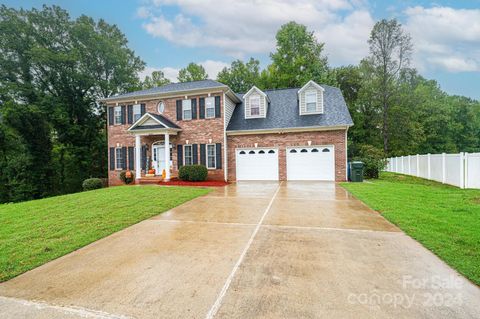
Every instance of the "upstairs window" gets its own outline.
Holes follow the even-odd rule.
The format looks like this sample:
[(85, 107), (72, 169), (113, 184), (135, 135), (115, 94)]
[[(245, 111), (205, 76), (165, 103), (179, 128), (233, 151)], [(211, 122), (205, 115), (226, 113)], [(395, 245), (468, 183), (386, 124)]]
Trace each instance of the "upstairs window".
[(308, 113), (312, 113), (317, 111), (317, 92), (315, 91), (307, 91), (305, 94), (306, 112)]
[(141, 105), (139, 104), (135, 104), (137, 105), (133, 105), (133, 121), (134, 123), (142, 116), (141, 111)]
[(122, 124), (122, 111), (121, 106), (115, 106), (114, 109), (114, 123), (118, 125), (118, 124)]
[(259, 116), (260, 114), (260, 97), (258, 96), (252, 96), (249, 98), (250, 104), (250, 115), (253, 116)]
[(189, 99), (187, 100), (182, 100), (182, 106), (183, 120), (191, 120), (192, 118), (192, 113), (191, 100)]
[(214, 97), (207, 97), (205, 100), (205, 117), (208, 118), (214, 118), (215, 116), (215, 101)]
[(184, 165), (187, 166), (192, 165), (193, 163), (193, 158), (192, 145), (184, 145)]

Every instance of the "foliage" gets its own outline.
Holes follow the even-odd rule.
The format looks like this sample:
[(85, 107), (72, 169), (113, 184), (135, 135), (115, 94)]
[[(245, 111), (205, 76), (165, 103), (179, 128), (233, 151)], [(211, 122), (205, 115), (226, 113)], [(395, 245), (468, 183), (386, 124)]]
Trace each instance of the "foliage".
[(252, 86), (256, 85), (259, 79), (260, 75), (260, 62), (254, 58), (250, 58), (248, 62), (244, 63), (244, 62), (240, 60), (236, 60), (232, 62), (230, 68), (225, 68), (217, 75), (217, 80), (227, 85), (235, 92), (241, 92), (245, 93), (252, 88)]
[(82, 184), (82, 187), (84, 191), (88, 191), (102, 188), (103, 187), (103, 183), (101, 179), (99, 178), (87, 178), (89, 179), (84, 180)]
[(193, 181), (191, 182), (200, 181), (205, 181), (207, 178), (208, 172), (207, 168), (203, 165), (189, 165), (187, 166), (182, 166), (179, 170), (179, 178), (184, 181)]
[(208, 75), (202, 65), (196, 64), (192, 62), (187, 67), (180, 70), (179, 73), (178, 78), (177, 78), (179, 82), (186, 82), (204, 80), (208, 78)]
[(361, 145), (359, 148), (359, 155), (352, 160), (364, 162), (363, 173), (364, 177), (369, 178), (373, 178), (375, 179), (379, 177), (379, 172), (385, 168), (386, 162), (384, 154), (382, 150), (370, 145)]
[(346, 183), (342, 185), (373, 209), (379, 211), (385, 217), (457, 270), (479, 286), (480, 282), (480, 251), (477, 246), (480, 241), (480, 204), (480, 190), (466, 190), (410, 176), (382, 172), (379, 180), (373, 180), (369, 183)]
[(119, 177), (122, 182), (126, 184), (130, 184), (135, 180), (133, 172), (130, 171), (131, 176), (129, 177), (127, 177), (127, 171), (122, 171), (121, 173), (120, 171)]
[(142, 89), (146, 89), (163, 86), (163, 85), (171, 83), (169, 79), (165, 78), (164, 74), (162, 71), (158, 70), (159, 71), (153, 71), (150, 76), (147, 75), (142, 83)]
[(202, 188), (144, 186), (140, 187), (113, 187), (25, 202), (21, 203), (0, 205), (0, 272), (0, 282), (7, 280), (31, 269), (64, 255), (129, 226), (168, 210), (194, 198), (208, 193), (210, 190)]

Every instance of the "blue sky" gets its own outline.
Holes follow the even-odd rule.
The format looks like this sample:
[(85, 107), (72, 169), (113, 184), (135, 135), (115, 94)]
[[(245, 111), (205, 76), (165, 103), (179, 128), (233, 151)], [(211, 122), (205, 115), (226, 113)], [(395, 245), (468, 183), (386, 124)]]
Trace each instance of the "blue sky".
[(162, 69), (168, 78), (175, 79), (178, 70), (191, 62), (201, 63), (213, 79), (219, 70), (236, 58), (247, 59), (252, 56), (260, 60), (263, 66), (269, 64), (269, 54), (274, 48), (275, 42), (274, 35), (279, 26), (288, 21), (293, 20), (308, 26), (321, 42), (325, 42), (325, 50), (331, 65), (355, 64), (368, 53), (367, 39), (372, 26), (379, 19), (397, 17), (412, 37), (415, 51), (411, 62), (425, 77), (437, 80), (443, 89), (449, 93), (480, 99), (480, 0), (460, 1), (427, 1), (413, 0), (395, 1), (351, 0), (274, 0), (268, 1), (246, 0), (146, 0), (116, 1), (112, 0), (38, 1), (31, 0), (15, 1), (0, 0), (4, 5), (23, 8), (39, 7), (43, 4), (56, 4), (67, 10), (74, 17), (84, 14), (118, 25), (128, 38), (132, 49), (148, 64), (143, 75), (157, 69)]

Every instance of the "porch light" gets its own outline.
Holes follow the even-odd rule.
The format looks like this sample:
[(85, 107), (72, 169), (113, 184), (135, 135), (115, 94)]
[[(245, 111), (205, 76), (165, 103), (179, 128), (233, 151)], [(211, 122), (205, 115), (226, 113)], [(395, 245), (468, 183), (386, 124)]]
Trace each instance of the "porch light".
[(307, 141), (309, 147), (310, 145), (311, 147), (312, 141)]
[(254, 147), (257, 148), (258, 147), (258, 143), (254, 143)]
[(189, 144), (189, 140), (186, 140), (186, 144), (188, 145)]
[(212, 143), (212, 139), (211, 139), (208, 140), (210, 145)]

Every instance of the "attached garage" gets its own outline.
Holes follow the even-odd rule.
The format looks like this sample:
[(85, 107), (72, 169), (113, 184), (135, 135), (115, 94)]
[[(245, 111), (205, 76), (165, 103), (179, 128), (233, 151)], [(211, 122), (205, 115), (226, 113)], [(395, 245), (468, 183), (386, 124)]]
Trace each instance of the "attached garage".
[(303, 147), (287, 147), (286, 152), (287, 180), (310, 180), (333, 181), (335, 180), (335, 152), (333, 146), (317, 146), (313, 147), (309, 146)]
[(236, 149), (236, 180), (279, 180), (278, 153), (278, 149), (274, 148), (255, 148), (251, 149)]

